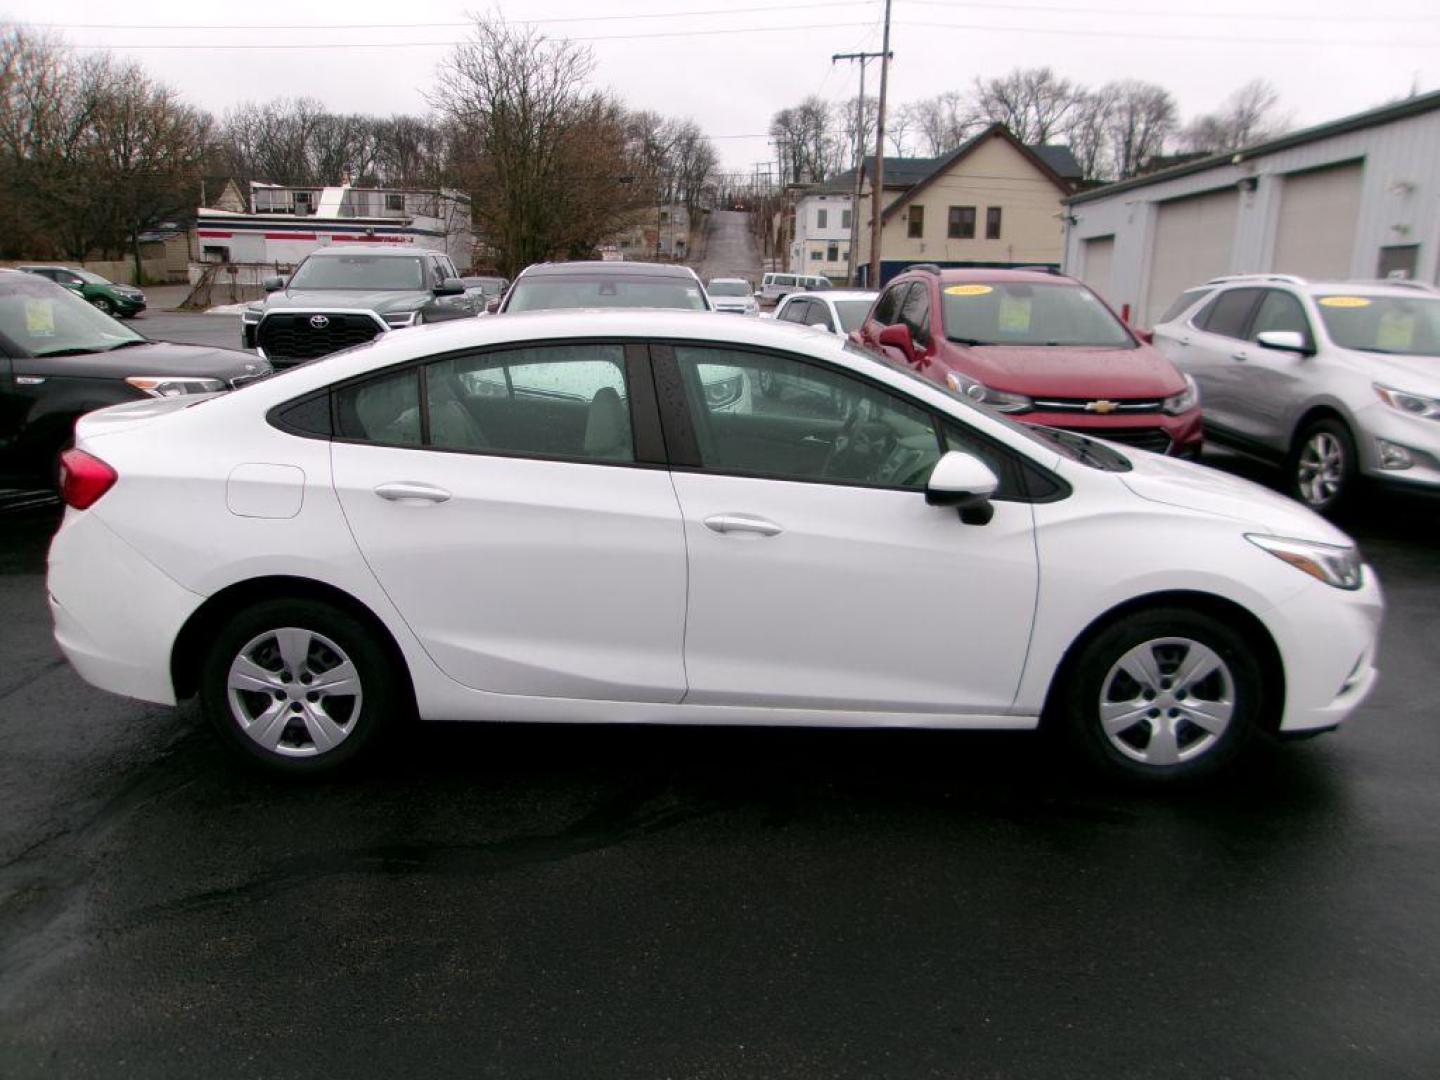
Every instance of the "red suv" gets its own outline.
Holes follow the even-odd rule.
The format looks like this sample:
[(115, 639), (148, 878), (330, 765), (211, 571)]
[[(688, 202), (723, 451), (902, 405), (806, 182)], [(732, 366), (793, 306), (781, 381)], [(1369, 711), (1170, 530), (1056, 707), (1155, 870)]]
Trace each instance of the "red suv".
[(1076, 280), (1043, 270), (949, 269), (916, 265), (896, 276), (877, 300), (853, 339), (890, 360), (1022, 421), (1064, 428), (1161, 453), (1197, 458), (1202, 443), (1201, 414), (1197, 387), (1157, 350), (1139, 339), (1097, 295)]

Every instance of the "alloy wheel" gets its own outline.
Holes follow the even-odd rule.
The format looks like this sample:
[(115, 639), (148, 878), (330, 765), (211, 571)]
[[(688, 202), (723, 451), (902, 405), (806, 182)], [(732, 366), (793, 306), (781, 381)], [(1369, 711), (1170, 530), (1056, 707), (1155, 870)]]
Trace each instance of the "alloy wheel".
[(344, 651), (332, 639), (304, 628), (286, 627), (261, 632), (242, 647), (231, 662), (227, 677), (227, 697), (232, 718), (248, 738), (269, 752), (288, 757), (314, 757), (334, 749), (353, 732), (362, 704), (362, 690), (358, 670)]
[(1338, 438), (1330, 432), (1322, 430), (1313, 432), (1302, 446), (1297, 463), (1296, 483), (1303, 500), (1312, 507), (1325, 506), (1337, 498), (1345, 482), (1345, 452)]
[(1210, 647), (1186, 637), (1165, 637), (1146, 641), (1124, 652), (1102, 681), (1098, 712), (1101, 728), (1110, 745), (1128, 759), (1150, 766), (1172, 766), (1201, 757), (1218, 743), (1230, 725), (1236, 707), (1235, 680), (1226, 662)]

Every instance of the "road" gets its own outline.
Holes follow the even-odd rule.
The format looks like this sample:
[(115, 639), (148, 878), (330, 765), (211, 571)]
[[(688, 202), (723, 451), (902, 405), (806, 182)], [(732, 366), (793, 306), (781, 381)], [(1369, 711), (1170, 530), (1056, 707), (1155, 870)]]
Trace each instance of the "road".
[(750, 214), (736, 211), (715, 210), (709, 216), (707, 223), (708, 234), (703, 258), (696, 271), (706, 283), (716, 277), (741, 277), (750, 280), (757, 288), (762, 275), (761, 262), (750, 228)]
[(214, 315), (165, 311), (149, 311), (127, 324), (139, 333), (153, 339), (241, 349), (240, 320), (238, 315)]
[(42, 571), (54, 508), (0, 510), (0, 792), (0, 1077), (405, 1076), (768, 1078), (865, 1077), (1435, 1077), (1440, 1053), (1440, 740), (1434, 690), (1440, 599), (1435, 513), (1384, 502), (1351, 524), (1382, 576), (1390, 602), (1377, 692), (1342, 733), (1262, 753), (1217, 791), (1153, 799), (1093, 787), (1033, 737), (942, 733), (423, 725), (366, 775), (316, 786), (269, 782), (235, 768), (187, 707), (179, 712), (113, 698), (82, 685), (50, 644)]

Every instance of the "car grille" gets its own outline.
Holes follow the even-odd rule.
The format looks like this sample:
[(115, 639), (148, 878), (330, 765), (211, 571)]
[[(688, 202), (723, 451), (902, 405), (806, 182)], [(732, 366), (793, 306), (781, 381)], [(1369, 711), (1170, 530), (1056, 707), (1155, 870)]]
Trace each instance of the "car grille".
[[(370, 341), (382, 332), (376, 321), (365, 314), (335, 314), (311, 312), (285, 312), (266, 315), (257, 328), (256, 342), (268, 358), (295, 361), (312, 359)], [(319, 316), (327, 320), (324, 326), (314, 326), (311, 320)]]
[(1101, 415), (1119, 413), (1130, 415), (1137, 414), (1157, 413), (1162, 411), (1163, 399), (1085, 398), (1035, 398), (1033, 402), (1033, 410), (1039, 412), (1088, 413)]
[(1162, 454), (1168, 453), (1171, 447), (1171, 440), (1163, 429), (1148, 428), (1139, 428), (1085, 429), (1084, 434), (1094, 438), (1106, 440)]

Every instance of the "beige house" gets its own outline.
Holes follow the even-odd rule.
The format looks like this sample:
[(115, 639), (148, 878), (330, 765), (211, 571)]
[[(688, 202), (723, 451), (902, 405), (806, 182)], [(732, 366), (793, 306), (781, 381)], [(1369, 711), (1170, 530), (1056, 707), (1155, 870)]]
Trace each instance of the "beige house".
[[(929, 169), (884, 206), (881, 215), (881, 283), (912, 263), (934, 263), (943, 266), (1060, 266), (1064, 251), (1063, 200), (1070, 195), (1080, 171), (1067, 147), (1060, 146), (1025, 146), (1004, 125), (992, 124), (950, 154), (929, 162)], [(860, 217), (859, 256), (862, 267), (870, 262), (870, 211), (868, 179)], [(888, 174), (884, 179), (887, 197), (893, 185)]]

